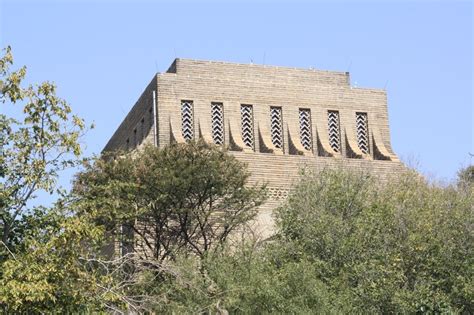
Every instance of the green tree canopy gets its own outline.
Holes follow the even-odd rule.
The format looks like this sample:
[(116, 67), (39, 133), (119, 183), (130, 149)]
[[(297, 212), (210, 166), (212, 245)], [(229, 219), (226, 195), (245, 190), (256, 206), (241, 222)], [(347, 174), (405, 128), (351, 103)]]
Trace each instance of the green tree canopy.
[(325, 170), (320, 173), (302, 179), (285, 205), (277, 210), (281, 241), (291, 250), (287, 254), (291, 261), (309, 261), (317, 266), (317, 277), (325, 282), (333, 292), (338, 292), (342, 300), (345, 296), (353, 307), (352, 312), (387, 313), (405, 313), (474, 312), (473, 298), (474, 294), (474, 255), (473, 248), (474, 240), (473, 191), (461, 190), (454, 186), (444, 187), (428, 183), (416, 173), (399, 174), (386, 183), (366, 174), (336, 170)]
[[(28, 214), (31, 210), (29, 201), (34, 198), (36, 193), (41, 190), (51, 193), (56, 192), (58, 175), (60, 171), (78, 164), (81, 150), (78, 140), (85, 129), (84, 121), (72, 113), (71, 109), (67, 102), (56, 95), (56, 86), (49, 82), (44, 82), (37, 85), (23, 86), (22, 82), (26, 74), (26, 66), (14, 71), (9, 68), (13, 65), (13, 58), (10, 47), (6, 47), (4, 55), (0, 59), (0, 106), (4, 109), (0, 115), (0, 259), (10, 252), (14, 252), (17, 245), (21, 243), (21, 236), (20, 223), (23, 215)], [(17, 118), (7, 116), (4, 112), (14, 112), (19, 113)]]
[[(242, 163), (219, 147), (200, 141), (183, 144), (174, 144), (161, 149), (151, 146), (132, 154), (125, 154), (121, 152), (114, 156), (107, 156), (86, 165), (86, 169), (78, 175), (75, 184), (75, 192), (81, 201), (81, 210), (92, 214), (113, 233), (117, 234), (121, 228), (122, 241), (133, 242), (138, 254), (161, 261), (168, 258), (172, 258), (179, 252), (192, 253), (202, 257), (209, 251), (221, 246), (231, 234), (255, 217), (257, 207), (264, 201), (264, 187), (248, 185), (249, 173)], [(126, 240), (127, 235), (134, 240)]]
[(86, 129), (83, 120), (73, 114), (67, 102), (56, 95), (56, 87), (50, 81), (24, 87), (22, 82), (26, 74), (26, 66), (12, 72), (13, 58), (10, 47), (6, 47), (0, 61), (0, 163), (0, 312), (9, 313), (38, 313), (91, 311), (104, 308), (105, 292), (101, 287), (107, 283), (107, 274), (96, 272), (97, 268), (90, 264), (89, 258), (97, 251), (93, 248), (100, 244), (102, 231), (85, 218), (76, 216), (74, 210), (68, 206), (68, 199), (61, 195), (55, 206), (32, 205), (31, 201), (40, 190), (53, 194), (60, 189), (57, 180), (62, 170), (79, 165), (81, 152), (79, 140)]
[(458, 171), (458, 185), (467, 188), (474, 189), (474, 165), (470, 165), (470, 166), (464, 168)]

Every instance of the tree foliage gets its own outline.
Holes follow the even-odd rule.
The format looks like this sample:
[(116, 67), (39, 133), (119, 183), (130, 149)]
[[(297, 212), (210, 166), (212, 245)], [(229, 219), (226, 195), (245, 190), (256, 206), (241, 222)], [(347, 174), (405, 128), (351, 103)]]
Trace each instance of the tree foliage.
[(40, 190), (52, 194), (61, 188), (56, 184), (61, 170), (80, 164), (81, 147), (78, 140), (85, 130), (84, 121), (73, 114), (67, 102), (57, 96), (54, 84), (47, 82), (24, 87), (22, 83), (26, 74), (26, 66), (12, 72), (13, 58), (10, 47), (6, 47), (0, 61), (0, 105), (2, 109), (0, 118), (0, 312), (13, 313), (73, 312), (96, 308), (99, 295), (103, 298), (100, 305), (107, 299), (99, 293), (98, 286), (106, 280), (85, 262), (94, 251), (88, 251), (94, 243), (100, 241), (100, 230), (84, 217), (79, 218), (66, 206), (66, 199), (60, 198), (56, 206), (51, 208), (39, 205), (33, 206), (31, 201)]
[[(90, 223), (82, 217), (68, 217), (63, 214), (61, 209), (51, 209), (41, 216), (42, 228), (29, 229), (23, 236), (22, 250), (17, 252), (2, 264), (2, 276), (0, 280), (0, 305), (5, 313), (65, 313), (90, 312), (104, 309), (105, 303), (119, 299), (117, 297), (108, 296), (104, 287), (113, 279), (91, 263), (91, 252), (97, 252), (97, 249), (90, 248), (100, 244), (103, 233), (98, 227)], [(34, 221), (39, 221), (37, 216)]]
[(173, 271), (161, 279), (144, 282), (141, 289), (154, 295), (147, 308), (158, 312), (201, 313), (357, 313), (414, 313), (421, 314), (450, 313), (471, 314), (473, 310), (473, 210), (473, 190), (460, 189), (458, 185), (445, 187), (428, 183), (416, 173), (397, 174), (388, 183), (364, 173), (327, 169), (317, 174), (304, 174), (287, 201), (277, 211), (278, 233), (271, 241), (263, 244), (248, 241), (239, 246), (216, 252), (199, 261), (190, 256), (173, 263)]
[(460, 190), (453, 186), (445, 187), (426, 183), (419, 175), (412, 173), (395, 176), (389, 183), (381, 183), (368, 175), (348, 172), (326, 170), (321, 173), (301, 181), (286, 204), (277, 211), (281, 240), (295, 250), (289, 256), (291, 261), (308, 261), (317, 266), (316, 276), (327, 284), (332, 291), (348, 297), (354, 312), (395, 313), (432, 313), (457, 312), (472, 313), (474, 309), (473, 301), (474, 291), (473, 281), (474, 277), (473, 231), (474, 223), (473, 211), (474, 197), (473, 191)]
[(469, 189), (473, 189), (474, 187), (474, 165), (471, 165), (458, 171), (458, 185), (462, 188)]
[(85, 129), (84, 121), (71, 113), (71, 109), (67, 102), (56, 95), (56, 88), (54, 84), (47, 82), (23, 87), (22, 82), (26, 74), (26, 66), (16, 71), (10, 70), (13, 60), (11, 49), (7, 47), (4, 54), (0, 59), (0, 105), (5, 108), (5, 112), (20, 112), (19, 118), (8, 117), (5, 113), (0, 115), (0, 235), (2, 243), (0, 247), (0, 257), (5, 257), (7, 251), (15, 251), (15, 247), (20, 241), (21, 232), (18, 227), (23, 215), (30, 211), (29, 202), (40, 189), (52, 194), (58, 188), (56, 184), (59, 172), (67, 168), (77, 165), (81, 150), (78, 140)]
[[(224, 244), (230, 234), (240, 228), (255, 216), (257, 207), (264, 199), (264, 187), (247, 185), (249, 174), (240, 162), (219, 147), (199, 141), (185, 144), (174, 144), (162, 149), (150, 147), (131, 155), (109, 156), (87, 165), (85, 171), (78, 175), (75, 184), (75, 191), (82, 203), (81, 209), (92, 214), (115, 234), (121, 229), (121, 240), (133, 242), (139, 254), (161, 261), (168, 258), (173, 258), (179, 252), (192, 253), (202, 257), (208, 252)], [(127, 234), (133, 235), (134, 240), (126, 240)]]
[(323, 282), (313, 275), (316, 266), (306, 262), (280, 264), (273, 259), (271, 250), (262, 248), (249, 239), (236, 247), (226, 248), (207, 256), (204, 260), (197, 261), (194, 256), (179, 259), (171, 265), (173, 273), (167, 273), (164, 278), (159, 281), (149, 282), (143, 287), (146, 292), (155, 292), (156, 296), (148, 306), (148, 309), (160, 313), (189, 313), (226, 314), (231, 313), (258, 314), (267, 313), (290, 314), (328, 313), (332, 310), (329, 303), (332, 297)]

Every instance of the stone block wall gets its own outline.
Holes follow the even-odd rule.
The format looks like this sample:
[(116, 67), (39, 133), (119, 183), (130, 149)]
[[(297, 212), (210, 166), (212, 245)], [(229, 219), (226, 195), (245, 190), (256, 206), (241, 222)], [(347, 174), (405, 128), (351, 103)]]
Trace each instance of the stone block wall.
[[(391, 148), (386, 94), (384, 90), (350, 87), (349, 73), (257, 65), (181, 59), (176, 59), (167, 72), (155, 76), (106, 146), (103, 151), (120, 149), (133, 150), (147, 143), (153, 143), (162, 147), (174, 142), (185, 142), (183, 130), (182, 101), (188, 101), (192, 110), (186, 114), (191, 117), (191, 131), (194, 139), (200, 138), (213, 142), (211, 103), (221, 103), (223, 110), (224, 146), (240, 160), (247, 164), (252, 174), (251, 183), (267, 183), (271, 198), (262, 208), (256, 227), (265, 237), (272, 233), (271, 211), (284, 200), (292, 186), (298, 180), (300, 168), (306, 168), (317, 171), (325, 167), (343, 167), (370, 171), (384, 178), (404, 168)], [(272, 141), (270, 107), (281, 107), (282, 148), (277, 148)], [(251, 133), (253, 147), (247, 146), (243, 138), (241, 105), (252, 105)], [(338, 111), (340, 150), (332, 148), (328, 126), (328, 111)], [(305, 148), (301, 140), (300, 109), (310, 110), (310, 146)], [(366, 114), (367, 124), (366, 135), (369, 149), (365, 154), (360, 146), (356, 117), (358, 113)]]

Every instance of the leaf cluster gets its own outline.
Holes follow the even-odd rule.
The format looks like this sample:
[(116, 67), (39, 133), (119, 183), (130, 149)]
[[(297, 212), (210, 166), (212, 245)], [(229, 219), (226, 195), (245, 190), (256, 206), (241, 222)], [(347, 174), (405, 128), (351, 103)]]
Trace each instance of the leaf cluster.
[(83, 120), (72, 113), (71, 108), (67, 102), (56, 95), (56, 88), (53, 83), (45, 82), (35, 85), (24, 87), (22, 82), (26, 74), (26, 66), (14, 71), (9, 68), (13, 65), (13, 58), (10, 47), (6, 47), (4, 55), (0, 59), (0, 105), (7, 112), (19, 112), (16, 119), (0, 113), (0, 236), (3, 244), (0, 248), (0, 259), (6, 255), (5, 247), (10, 251), (15, 251), (13, 240), (17, 240), (22, 237), (14, 232), (23, 216), (31, 212), (31, 201), (39, 190), (45, 191), (51, 194), (57, 191), (57, 180), (60, 172), (65, 169), (76, 165), (80, 162), (81, 148), (79, 141), (80, 136), (85, 132), (86, 128)]
[(162, 261), (175, 256), (178, 252), (191, 253), (202, 257), (209, 251), (222, 245), (233, 232), (254, 218), (258, 206), (263, 202), (265, 195), (264, 187), (248, 185), (248, 179), (250, 175), (240, 162), (221, 148), (201, 141), (182, 144), (175, 144), (163, 148), (147, 147), (142, 151), (126, 155), (106, 156), (86, 165), (84, 171), (77, 176), (74, 191), (81, 203), (80, 207), (83, 211), (94, 215), (99, 223), (105, 225), (111, 232), (124, 238), (124, 227), (134, 235), (133, 244), (142, 255)]
[(443, 187), (428, 183), (417, 174), (409, 172), (395, 176), (389, 182), (383, 183), (366, 174), (339, 170), (325, 170), (320, 173), (303, 179), (285, 205), (278, 209), (277, 216), (280, 229), (279, 241), (296, 250), (288, 253), (290, 261), (308, 261), (317, 266), (316, 276), (327, 284), (332, 292), (339, 292), (348, 297), (354, 312), (367, 311), (377, 313), (420, 313), (459, 312), (472, 313), (474, 309), (472, 304), (474, 271), (473, 238), (473, 209), (474, 199), (473, 190), (462, 190), (455, 186)]

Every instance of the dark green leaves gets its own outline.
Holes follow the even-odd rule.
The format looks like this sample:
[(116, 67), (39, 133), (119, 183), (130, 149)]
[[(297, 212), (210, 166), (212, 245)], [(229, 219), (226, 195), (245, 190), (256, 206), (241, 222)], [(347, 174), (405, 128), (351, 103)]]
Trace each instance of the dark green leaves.
[(147, 253), (159, 260), (173, 257), (179, 252), (196, 254), (203, 257), (207, 251), (222, 245), (231, 233), (252, 219), (256, 213), (256, 207), (261, 204), (264, 198), (264, 188), (247, 185), (249, 174), (242, 164), (219, 147), (200, 142), (173, 145), (163, 148), (148, 147), (141, 151), (126, 155), (108, 156), (98, 160), (92, 165), (86, 165), (86, 170), (78, 175), (75, 185), (75, 190), (79, 197), (83, 211), (94, 214), (98, 221), (117, 231), (121, 225), (128, 224), (134, 231), (135, 241), (145, 245)]

